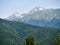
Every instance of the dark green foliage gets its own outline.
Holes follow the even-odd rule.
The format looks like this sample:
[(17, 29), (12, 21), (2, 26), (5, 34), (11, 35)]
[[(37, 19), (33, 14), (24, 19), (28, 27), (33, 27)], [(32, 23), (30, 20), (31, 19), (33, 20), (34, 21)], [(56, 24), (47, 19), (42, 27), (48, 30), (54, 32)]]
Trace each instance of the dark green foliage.
[(33, 36), (29, 35), (26, 39), (26, 45), (39, 45), (35, 40), (35, 38)]
[(55, 39), (55, 45), (60, 45), (60, 33), (58, 32)]
[(30, 36), (26, 38), (26, 45), (34, 45), (34, 38), (31, 36)]
[(40, 45), (38, 43), (35, 45)]

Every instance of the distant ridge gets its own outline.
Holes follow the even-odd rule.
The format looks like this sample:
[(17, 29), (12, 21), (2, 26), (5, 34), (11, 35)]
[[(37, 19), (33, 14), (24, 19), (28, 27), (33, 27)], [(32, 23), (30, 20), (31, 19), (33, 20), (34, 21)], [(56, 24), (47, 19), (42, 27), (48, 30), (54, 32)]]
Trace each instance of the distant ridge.
[[(55, 28), (59, 28), (60, 27), (60, 9), (45, 9), (46, 8), (36, 7), (29, 11), (28, 13), (20, 14), (19, 13), (14, 13), (12, 15), (6, 18), (5, 20), (9, 20), (10, 21), (24, 22), (24, 23), (31, 24), (31, 25), (35, 25), (35, 26), (43, 26), (43, 27), (55, 27)], [(52, 20), (55, 20), (56, 19), (56, 25), (55, 22), (53, 22)], [(54, 24), (54, 26), (50, 24)], [(51, 21), (52, 21), (52, 22)], [(51, 23), (50, 22), (51, 22)], [(47, 26), (46, 26), (47, 25)]]

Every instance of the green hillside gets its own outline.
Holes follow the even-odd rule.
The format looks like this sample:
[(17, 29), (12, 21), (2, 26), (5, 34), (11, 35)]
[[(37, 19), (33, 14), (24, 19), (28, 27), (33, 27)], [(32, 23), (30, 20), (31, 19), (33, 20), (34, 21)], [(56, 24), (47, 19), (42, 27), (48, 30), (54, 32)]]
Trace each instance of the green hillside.
[(56, 37), (59, 37), (57, 36), (59, 32), (60, 35), (60, 29), (54, 28), (48, 28), (35, 26), (30, 25), (23, 23), (16, 22), (8, 21), (1, 19), (0, 20), (0, 45), (25, 45), (25, 41), (26, 37), (30, 35), (34, 37), (35, 38), (35, 42), (39, 43), (41, 45), (55, 45), (56, 41)]
[[(12, 30), (14, 29), (8, 26), (9, 24), (10, 23), (4, 20), (1, 20), (0, 18), (0, 45), (16, 45), (20, 44), (20, 42), (21, 38), (20, 38), (18, 33), (14, 30)], [(8, 25), (7, 26), (7, 24), (8, 24)]]

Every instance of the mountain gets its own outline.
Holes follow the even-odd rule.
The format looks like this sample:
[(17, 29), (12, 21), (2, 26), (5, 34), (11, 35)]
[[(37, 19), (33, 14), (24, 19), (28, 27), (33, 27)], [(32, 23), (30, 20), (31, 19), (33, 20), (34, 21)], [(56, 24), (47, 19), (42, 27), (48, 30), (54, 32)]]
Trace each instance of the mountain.
[(0, 19), (0, 45), (24, 45), (25, 43), (25, 38), (30, 35), (34, 37), (36, 42), (40, 44), (38, 45), (55, 45), (56, 41), (55, 39), (57, 34), (59, 33), (60, 35), (60, 29), (56, 28), (48, 28), (36, 26), (31, 25), (20, 22), (11, 21), (7, 21), (2, 19)]
[[(58, 28), (60, 27), (60, 25), (55, 25), (55, 26), (52, 26), (51, 23), (53, 23), (54, 24), (55, 22), (53, 23), (53, 20), (58, 19), (56, 20), (57, 23), (60, 22), (60, 9), (46, 9), (41, 7), (36, 7), (29, 11), (28, 13), (20, 14), (19, 16), (17, 15), (17, 16), (13, 16), (13, 15), (16, 15), (14, 14), (8, 17), (7, 20), (10, 20), (11, 21), (23, 22), (28, 24), (35, 25), (35, 26), (43, 26), (43, 27), (55, 27), (56, 26)], [(50, 22), (52, 22), (50, 23)], [(17, 16), (18, 16), (18, 17)], [(58, 21), (59, 20), (59, 21)], [(59, 24), (60, 24), (60, 23)], [(47, 25), (47, 26), (46, 26)]]
[(51, 21), (46, 24), (47, 28), (49, 25), (49, 27), (53, 27), (58, 28), (59, 27), (60, 29), (60, 19), (55, 19), (54, 17)]
[(45, 8), (40, 7), (37, 7), (33, 8), (33, 9), (29, 11), (29, 13), (33, 13), (39, 11), (45, 10)]
[(15, 21), (13, 20), (17, 21), (23, 17), (22, 15), (17, 12), (14, 13), (8, 17), (7, 16), (6, 20), (13, 21)]

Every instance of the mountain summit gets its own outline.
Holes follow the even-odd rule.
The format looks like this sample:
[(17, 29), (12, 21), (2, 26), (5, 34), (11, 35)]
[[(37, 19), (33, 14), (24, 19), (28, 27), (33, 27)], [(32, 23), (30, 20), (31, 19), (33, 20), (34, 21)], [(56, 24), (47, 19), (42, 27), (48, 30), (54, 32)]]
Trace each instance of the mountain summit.
[(29, 11), (29, 13), (33, 13), (33, 12), (45, 10), (45, 8), (40, 7), (37, 7), (33, 8), (33, 9)]
[(22, 15), (17, 12), (14, 13), (10, 16), (8, 17), (14, 17), (18, 18), (23, 17)]
[(10, 20), (17, 20), (23, 17), (22, 15), (17, 12), (14, 13), (5, 19), (12, 21)]

